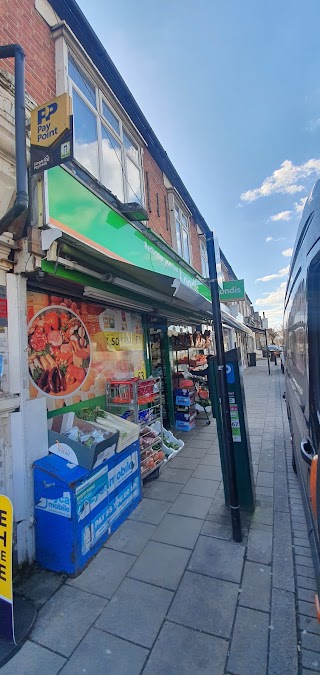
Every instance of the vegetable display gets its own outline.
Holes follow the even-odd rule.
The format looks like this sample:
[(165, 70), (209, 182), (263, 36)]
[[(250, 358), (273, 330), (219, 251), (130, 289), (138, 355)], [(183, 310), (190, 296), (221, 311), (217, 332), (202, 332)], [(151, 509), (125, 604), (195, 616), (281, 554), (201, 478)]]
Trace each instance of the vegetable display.
[(91, 362), (90, 340), (85, 326), (77, 314), (66, 306), (50, 306), (34, 316), (28, 325), (28, 360), (30, 377), (37, 388), (48, 396), (61, 397), (72, 393), (82, 386), (87, 376)]

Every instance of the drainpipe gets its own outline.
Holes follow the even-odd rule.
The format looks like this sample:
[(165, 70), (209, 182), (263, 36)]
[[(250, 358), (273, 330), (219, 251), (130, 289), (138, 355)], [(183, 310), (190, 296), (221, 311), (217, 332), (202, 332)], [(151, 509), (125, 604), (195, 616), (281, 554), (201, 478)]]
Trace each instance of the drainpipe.
[(27, 212), (29, 203), (28, 192), (27, 169), (26, 144), (25, 105), (25, 54), (23, 48), (18, 44), (12, 44), (10, 45), (0, 46), (0, 59), (11, 58), (15, 58), (15, 145), (16, 167), (16, 198), (14, 204), (0, 220), (0, 237), (10, 227), (18, 217)]

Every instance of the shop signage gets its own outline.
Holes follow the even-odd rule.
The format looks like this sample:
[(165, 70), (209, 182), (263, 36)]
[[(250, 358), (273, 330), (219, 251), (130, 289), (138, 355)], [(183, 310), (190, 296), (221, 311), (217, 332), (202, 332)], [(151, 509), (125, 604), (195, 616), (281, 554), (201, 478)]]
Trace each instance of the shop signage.
[(8, 323), (7, 298), (6, 291), (6, 286), (2, 285), (0, 285), (0, 327), (7, 327)]
[(49, 212), (51, 224), (95, 250), (103, 253), (109, 257), (165, 276), (179, 279), (182, 283), (209, 300), (211, 299), (210, 290), (198, 277), (187, 270), (131, 224), (101, 200), (75, 178), (60, 167), (54, 167), (48, 174)]
[(34, 174), (49, 168), (59, 165), (71, 159), (73, 155), (73, 139), (71, 105), (71, 99), (69, 94), (65, 93), (31, 111), (31, 172)]
[(13, 605), (12, 574), (12, 542), (13, 520), (13, 510), (11, 502), (8, 497), (0, 494), (0, 620), (0, 637), (9, 641), (15, 643), (14, 628)]
[(226, 303), (227, 302), (232, 302), (238, 300), (245, 300), (244, 280), (224, 281), (222, 290), (220, 290), (220, 302)]

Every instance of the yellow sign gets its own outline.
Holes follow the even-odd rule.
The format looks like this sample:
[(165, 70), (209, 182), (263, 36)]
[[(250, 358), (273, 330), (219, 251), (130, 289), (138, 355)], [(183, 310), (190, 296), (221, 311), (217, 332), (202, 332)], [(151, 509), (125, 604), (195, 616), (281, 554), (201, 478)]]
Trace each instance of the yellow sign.
[(31, 111), (31, 146), (49, 147), (56, 143), (65, 131), (70, 130), (71, 100), (69, 94), (65, 93)]
[(3, 619), (0, 625), (0, 637), (14, 641), (13, 608), (12, 575), (12, 541), (13, 519), (13, 510), (11, 502), (8, 497), (0, 494), (0, 614)]

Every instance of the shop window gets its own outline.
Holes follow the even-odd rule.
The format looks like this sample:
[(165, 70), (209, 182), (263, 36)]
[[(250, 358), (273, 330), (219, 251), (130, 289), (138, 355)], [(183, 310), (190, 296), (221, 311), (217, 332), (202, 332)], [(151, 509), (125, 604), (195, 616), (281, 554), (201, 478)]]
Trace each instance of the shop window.
[(210, 278), (209, 277), (209, 270), (208, 263), (207, 250), (206, 243), (203, 239), (205, 238), (201, 237), (199, 239), (200, 243), (200, 247), (201, 263), (202, 276), (206, 279)]
[(131, 136), (120, 118), (105, 99), (103, 94), (69, 53), (68, 62), (68, 70), (70, 85), (70, 92), (73, 102), (74, 130), (74, 151), (76, 160), (123, 202), (138, 202), (143, 203), (141, 148)]
[(177, 250), (179, 254), (187, 263), (191, 264), (190, 238), (189, 227), (189, 222), (187, 217), (183, 211), (180, 206), (175, 203), (174, 207), (175, 227)]

